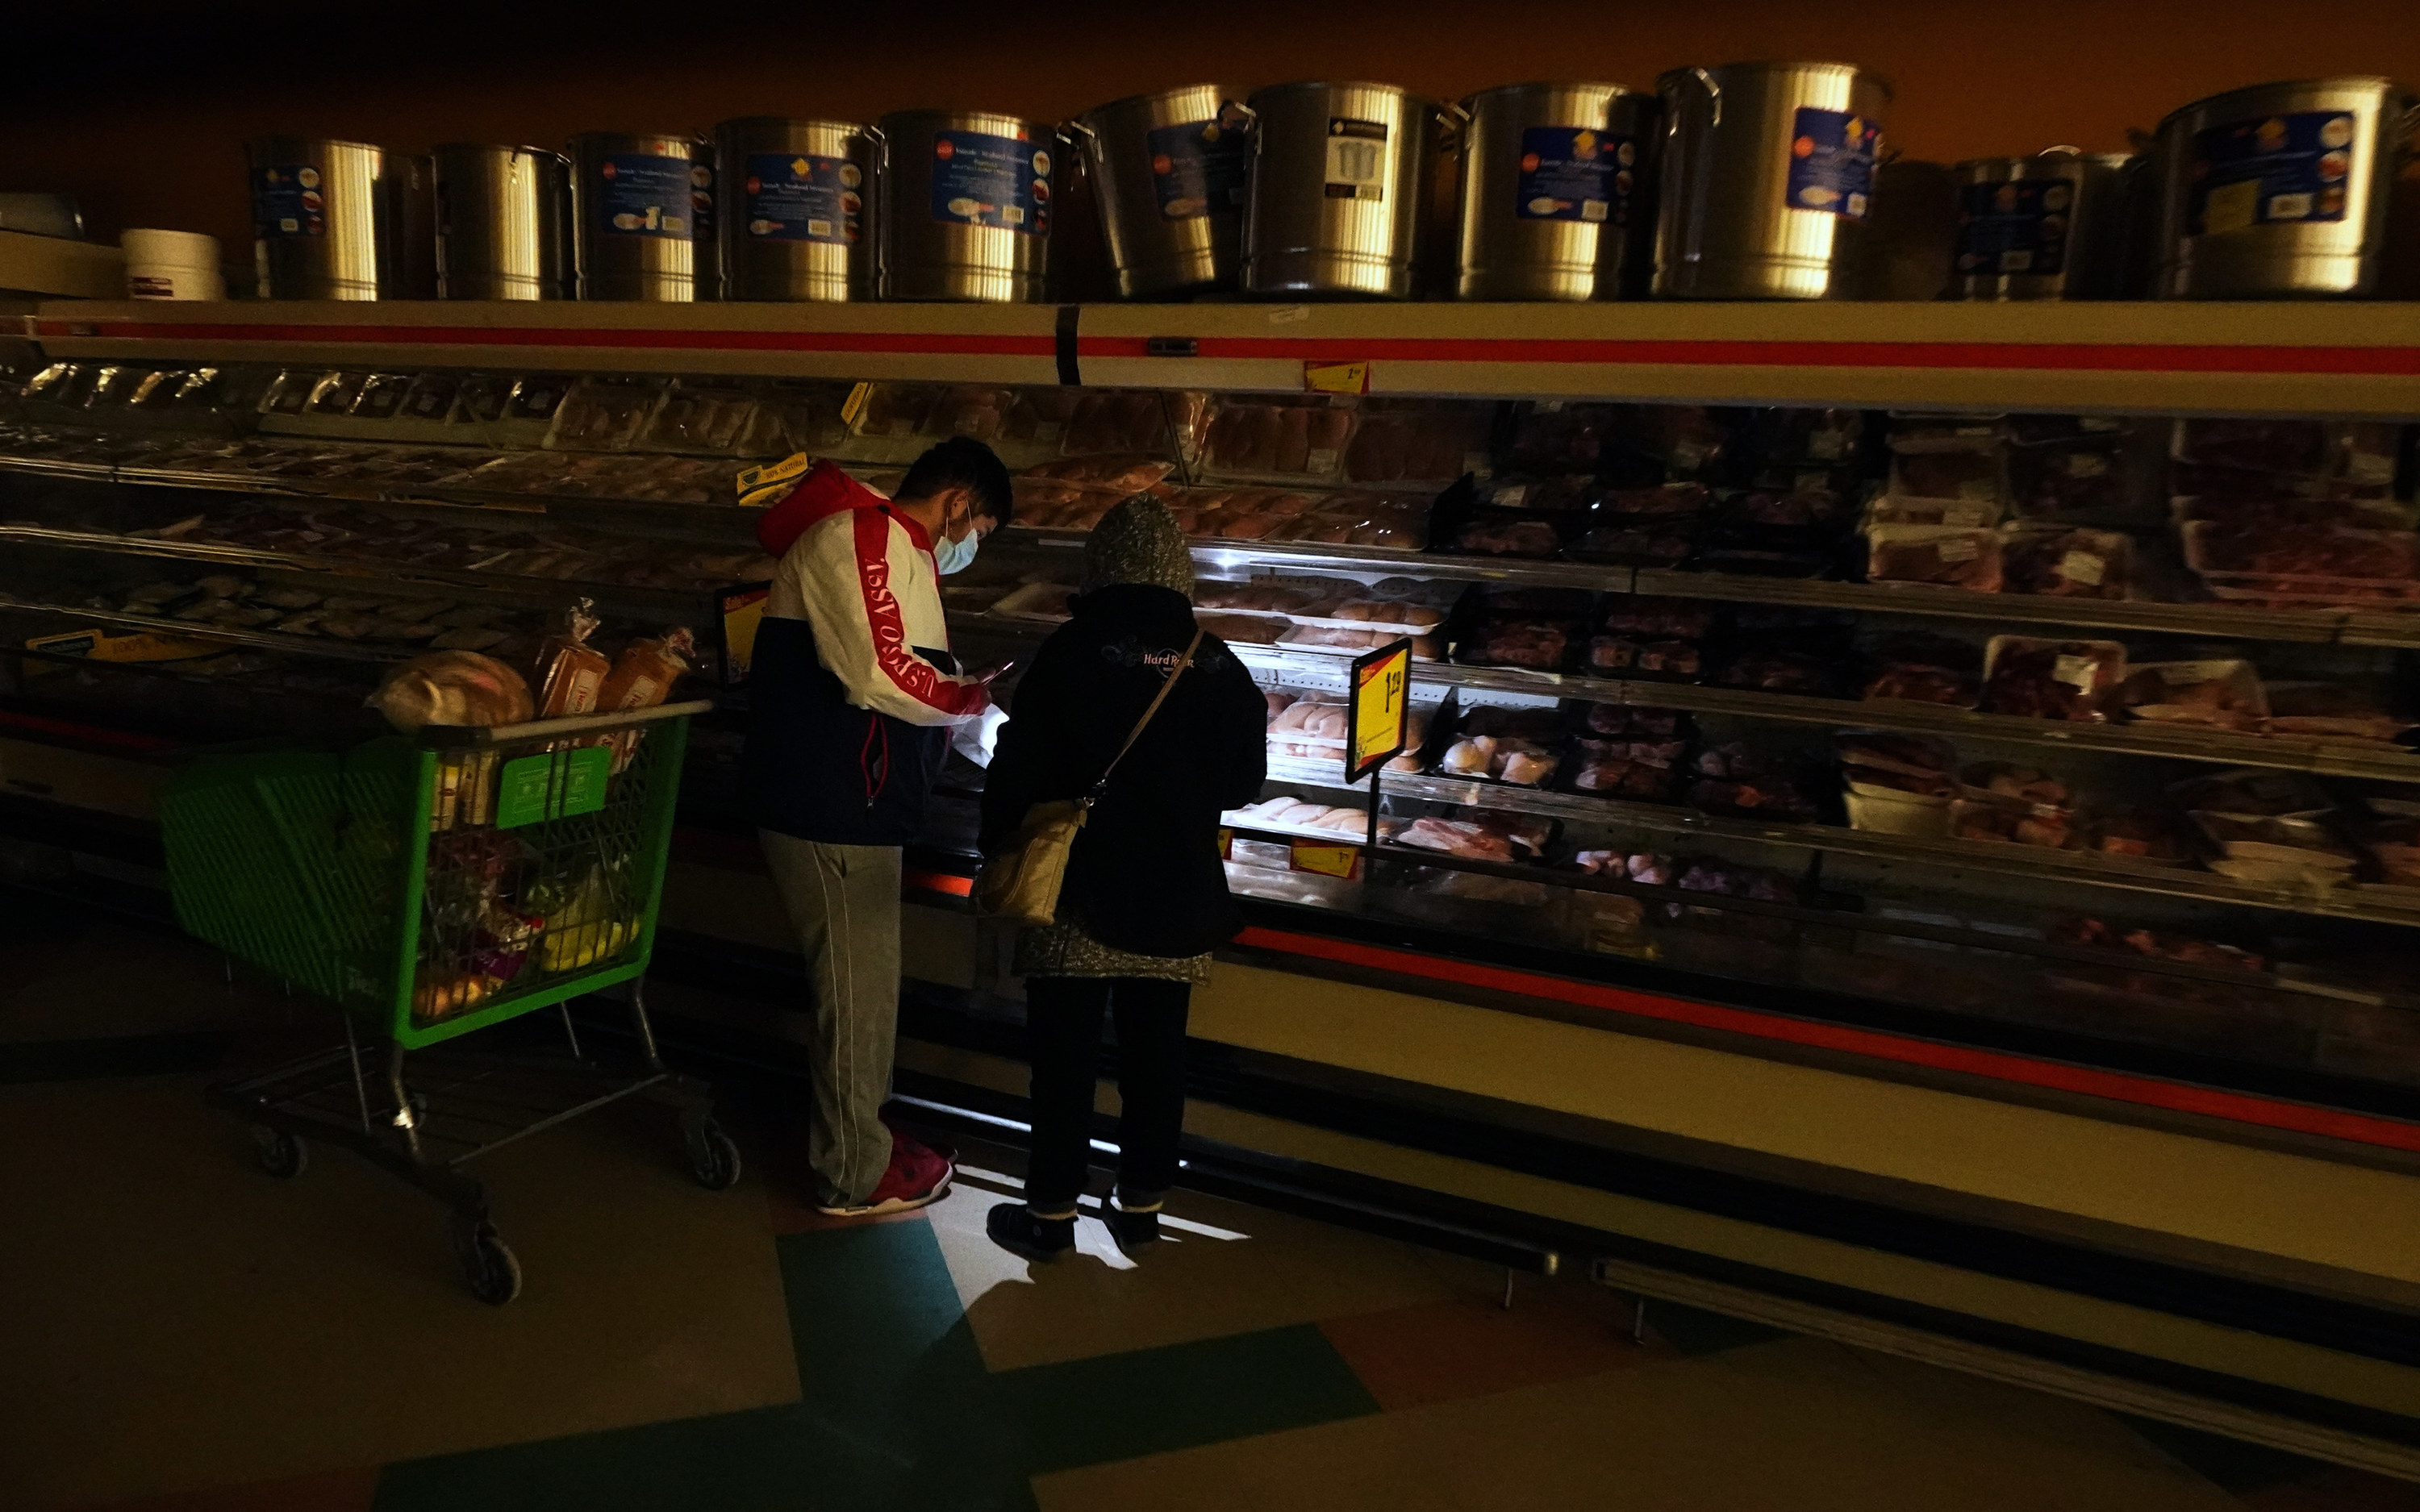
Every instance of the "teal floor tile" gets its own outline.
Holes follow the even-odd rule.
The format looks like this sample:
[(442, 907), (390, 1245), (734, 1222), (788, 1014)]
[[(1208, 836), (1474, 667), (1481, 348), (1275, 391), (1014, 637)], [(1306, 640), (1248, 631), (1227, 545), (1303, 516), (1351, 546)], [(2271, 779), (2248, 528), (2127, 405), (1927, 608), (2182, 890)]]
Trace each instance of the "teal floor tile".
[(1316, 1326), (1304, 1325), (1016, 1370), (994, 1378), (994, 1385), (1024, 1430), (1026, 1466), (1034, 1473), (1148, 1455), (1377, 1412), (1378, 1405)]

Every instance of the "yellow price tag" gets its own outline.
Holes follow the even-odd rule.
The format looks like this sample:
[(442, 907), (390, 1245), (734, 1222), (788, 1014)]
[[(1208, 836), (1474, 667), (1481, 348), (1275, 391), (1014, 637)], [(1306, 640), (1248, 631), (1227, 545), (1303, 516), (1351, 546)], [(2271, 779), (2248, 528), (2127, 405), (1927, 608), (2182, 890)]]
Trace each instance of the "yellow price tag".
[(1411, 647), (1409, 640), (1400, 640), (1356, 659), (1351, 671), (1345, 779), (1355, 782), (1402, 750), (1406, 743)]
[(724, 652), (724, 682), (733, 686), (747, 679), (752, 654), (752, 644), (761, 624), (770, 590), (763, 588), (733, 590), (721, 595), (719, 604)]
[(1362, 850), (1357, 846), (1295, 841), (1290, 844), (1290, 870), (1296, 872), (1352, 880), (1359, 876)]
[(812, 458), (804, 452), (794, 454), (779, 462), (743, 470), (736, 477), (736, 490), (744, 500), (761, 489), (795, 479), (809, 471), (813, 464)]
[(1366, 393), (1369, 389), (1370, 364), (1367, 361), (1340, 363), (1305, 361), (1303, 378), (1305, 390), (1311, 392), (1349, 394)]
[(859, 381), (852, 389), (842, 409), (842, 418), (845, 425), (854, 428), (864, 410), (872, 394), (874, 386), (871, 382)]

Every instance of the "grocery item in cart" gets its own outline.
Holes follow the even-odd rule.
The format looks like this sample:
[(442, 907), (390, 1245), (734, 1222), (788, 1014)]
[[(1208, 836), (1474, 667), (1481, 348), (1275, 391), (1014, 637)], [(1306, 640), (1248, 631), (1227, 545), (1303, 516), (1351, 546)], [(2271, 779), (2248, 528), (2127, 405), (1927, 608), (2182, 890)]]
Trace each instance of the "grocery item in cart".
[(588, 643), (599, 625), (592, 601), (582, 598), (562, 612), (555, 632), (540, 644), (538, 665), (537, 717), (551, 719), (590, 713), (597, 707), (597, 699), (612, 670), (612, 662)]
[(1985, 712), (2019, 717), (2088, 722), (2105, 722), (2109, 694), (2127, 675), (2124, 647), (2107, 640), (2050, 640), (2013, 636), (1997, 636), (1986, 647), (1982, 705)]
[(532, 701), (528, 686), (520, 674), (503, 663), (473, 651), (443, 651), (421, 655), (392, 668), (367, 701), (397, 730), (411, 734), (427, 726), (489, 726), (520, 723), (532, 717)]
[(683, 626), (673, 626), (657, 638), (633, 638), (623, 650), (601, 687), (595, 707), (603, 712), (619, 712), (656, 707), (667, 702), (678, 680), (692, 671), (696, 649), (693, 632)]

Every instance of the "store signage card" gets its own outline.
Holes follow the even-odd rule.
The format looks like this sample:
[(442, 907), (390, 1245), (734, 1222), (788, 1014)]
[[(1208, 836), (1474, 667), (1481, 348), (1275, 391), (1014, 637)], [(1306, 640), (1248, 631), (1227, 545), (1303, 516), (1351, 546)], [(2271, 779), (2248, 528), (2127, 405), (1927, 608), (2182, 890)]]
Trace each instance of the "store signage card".
[(610, 747), (591, 746), (520, 758), (504, 765), (500, 777), (494, 827), (505, 829), (597, 811), (604, 806), (612, 759)]
[(752, 656), (752, 648), (769, 596), (769, 584), (737, 585), (721, 591), (717, 596), (718, 618), (721, 625), (723, 654), (723, 686), (736, 687), (747, 682)]
[(1345, 760), (1345, 780), (1356, 783), (1405, 748), (1412, 646), (1410, 639), (1402, 639), (1354, 659), (1349, 679), (1348, 742)]
[(1294, 872), (1354, 880), (1360, 878), (1363, 849), (1357, 846), (1295, 841), (1289, 846), (1289, 869)]

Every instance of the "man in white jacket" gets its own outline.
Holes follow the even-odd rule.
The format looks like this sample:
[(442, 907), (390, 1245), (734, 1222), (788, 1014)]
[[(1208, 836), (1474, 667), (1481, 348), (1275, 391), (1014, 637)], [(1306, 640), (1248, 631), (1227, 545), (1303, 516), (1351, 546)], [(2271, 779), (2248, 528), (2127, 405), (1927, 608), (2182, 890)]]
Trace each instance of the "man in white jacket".
[(989, 704), (989, 676), (965, 676), (951, 655), (937, 578), (970, 563), (979, 539), (1012, 517), (1013, 497), (1007, 470), (986, 445), (961, 437), (927, 450), (888, 500), (823, 462), (759, 521), (759, 540), (779, 563), (752, 657), (746, 779), (762, 845), (807, 957), (814, 993), (814, 1095), (808, 1149), (821, 1211), (841, 1215), (894, 1211), (926, 1205), (945, 1193), (953, 1171), (946, 1158), (882, 1123), (895, 1048), (902, 847), (915, 839), (954, 726), (980, 718)]

